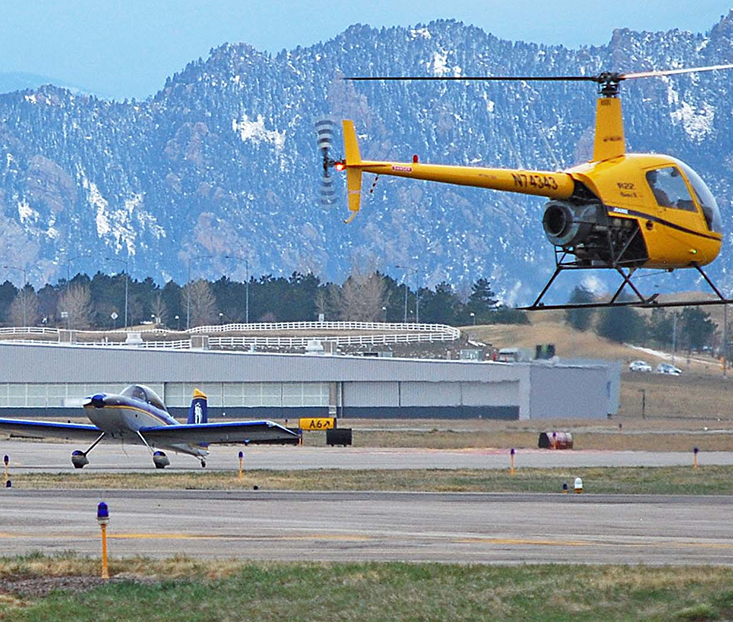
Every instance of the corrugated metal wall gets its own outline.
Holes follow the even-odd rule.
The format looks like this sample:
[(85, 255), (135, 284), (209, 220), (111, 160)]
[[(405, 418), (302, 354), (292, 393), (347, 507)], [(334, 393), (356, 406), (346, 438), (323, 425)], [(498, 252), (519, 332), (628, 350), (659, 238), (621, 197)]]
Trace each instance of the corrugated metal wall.
[(0, 383), (48, 383), (125, 384), (190, 383), (204, 386), (208, 383), (331, 383), (340, 389), (329, 392), (344, 396), (345, 415), (372, 416), (376, 409), (378, 416), (482, 416), (523, 419), (549, 416), (600, 417), (617, 411), (619, 367), (486, 363), (455, 361), (296, 355), (207, 351), (183, 351), (0, 343)]

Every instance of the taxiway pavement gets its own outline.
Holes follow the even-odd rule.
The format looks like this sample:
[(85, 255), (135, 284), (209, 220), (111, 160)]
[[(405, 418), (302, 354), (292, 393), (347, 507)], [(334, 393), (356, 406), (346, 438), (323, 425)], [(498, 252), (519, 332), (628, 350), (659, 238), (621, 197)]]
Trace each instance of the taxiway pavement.
[[(258, 446), (245, 448), (241, 446), (213, 446), (207, 461), (207, 470), (238, 469), (238, 451), (245, 453), (244, 465), (246, 469), (424, 469), (428, 468), (451, 469), (501, 469), (509, 467), (509, 449), (463, 449), (451, 450), (395, 448)], [(516, 468), (529, 467), (545, 468), (562, 467), (622, 467), (691, 465), (693, 461), (692, 446), (690, 452), (655, 452), (587, 450), (553, 451), (534, 449), (518, 449), (515, 458)], [(73, 449), (86, 449), (77, 444), (0, 440), (0, 455), (9, 455), (12, 472), (47, 471), (51, 472), (74, 471), (69, 457)], [(149, 450), (141, 446), (100, 443), (89, 455), (90, 464), (84, 467), (84, 471), (154, 470)], [(700, 465), (733, 465), (733, 452), (701, 452), (698, 457)], [(198, 462), (194, 457), (168, 452), (171, 463), (167, 470), (202, 470)]]
[(585, 563), (733, 565), (733, 497), (713, 497), (546, 494), (333, 492), (207, 491), (105, 491), (93, 490), (53, 491), (5, 489), (0, 493), (0, 543), (4, 555), (41, 551), (45, 553), (72, 550), (82, 554), (98, 555), (101, 543), (96, 518), (97, 503), (103, 500), (109, 505), (111, 519), (108, 531), (110, 554), (117, 557), (140, 555), (163, 557), (178, 553), (205, 558), (237, 558), (245, 560), (387, 561), (392, 560), (473, 563)]

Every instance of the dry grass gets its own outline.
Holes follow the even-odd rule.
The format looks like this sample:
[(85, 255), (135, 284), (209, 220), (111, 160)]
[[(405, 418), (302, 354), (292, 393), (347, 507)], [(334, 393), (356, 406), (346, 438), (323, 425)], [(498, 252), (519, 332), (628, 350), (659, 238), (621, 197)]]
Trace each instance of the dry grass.
[(51, 474), (38, 473), (20, 474), (13, 479), (14, 487), (21, 489), (88, 489), (103, 490), (122, 489), (233, 490), (359, 491), (458, 492), (516, 492), (547, 493), (560, 492), (563, 483), (572, 482), (578, 475), (585, 481), (588, 492), (615, 494), (733, 494), (733, 466), (706, 466), (694, 471), (691, 456), (689, 467), (585, 468), (563, 468), (543, 469), (518, 467), (514, 475), (509, 474), (509, 459), (506, 469), (448, 469), (360, 470), (322, 469), (303, 471), (283, 471), (259, 470), (247, 471), (242, 479), (238, 479), (236, 472), (105, 473)]

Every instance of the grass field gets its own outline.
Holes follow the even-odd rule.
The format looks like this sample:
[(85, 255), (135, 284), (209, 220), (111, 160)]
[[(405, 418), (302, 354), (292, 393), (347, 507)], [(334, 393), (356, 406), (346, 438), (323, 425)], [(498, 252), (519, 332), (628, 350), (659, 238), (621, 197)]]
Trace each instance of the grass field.
[[(271, 621), (307, 622), (458, 621), (622, 621), (696, 621), (733, 619), (733, 570), (720, 568), (665, 568), (608, 566), (586, 567), (535, 565), (508, 567), (438, 564), (370, 563), (239, 563), (235, 561), (203, 562), (183, 557), (160, 561), (141, 559), (111, 561), (112, 580), (103, 585), (91, 578), (98, 573), (97, 562), (70, 556), (58, 558), (31, 557), (0, 560), (0, 618), (8, 622), (63, 620), (82, 622), (128, 621), (165, 622), (181, 618), (188, 622)], [(43, 597), (48, 576), (56, 576), (59, 585), (64, 585), (63, 577), (88, 578), (73, 584), (77, 592), (57, 590)]]
[(256, 485), (259, 490), (378, 491), (439, 492), (513, 492), (560, 493), (564, 482), (571, 488), (576, 477), (583, 478), (585, 492), (592, 493), (662, 494), (733, 494), (733, 466), (706, 466), (695, 470), (691, 467), (590, 468), (566, 469), (516, 469), (514, 476), (508, 470), (358, 470), (324, 469), (304, 471), (246, 471), (241, 481), (235, 472), (145, 473), (98, 473), (50, 474), (42, 473), (20, 474), (13, 478), (13, 485), (20, 489), (172, 489), (253, 490)]

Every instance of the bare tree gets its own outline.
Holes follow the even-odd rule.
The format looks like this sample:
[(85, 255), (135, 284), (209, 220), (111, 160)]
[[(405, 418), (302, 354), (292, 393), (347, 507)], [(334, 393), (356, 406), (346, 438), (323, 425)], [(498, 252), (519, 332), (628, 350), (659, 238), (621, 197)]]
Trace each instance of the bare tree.
[(365, 274), (354, 268), (351, 274), (341, 288), (338, 307), (340, 311), (341, 319), (345, 321), (380, 321), (383, 317), (382, 309), (386, 301), (386, 287), (383, 277), (375, 272)]
[(186, 308), (189, 302), (189, 291), (190, 293), (190, 320), (191, 326), (197, 326), (210, 324), (214, 323), (216, 316), (216, 299), (214, 295), (209, 282), (203, 279), (200, 279), (185, 286), (182, 290), (182, 305)]
[(91, 292), (88, 284), (72, 284), (65, 288), (59, 297), (57, 309), (62, 318), (66, 313), (66, 325), (70, 328), (87, 328), (90, 324), (90, 320), (92, 312)]
[(157, 324), (166, 324), (167, 320), (167, 308), (161, 291), (157, 291), (153, 296), (151, 302), (151, 312), (155, 316)]
[(9, 308), (8, 313), (10, 323), (14, 326), (35, 326), (39, 320), (38, 299), (36, 293), (30, 285), (27, 285), (19, 290)]

